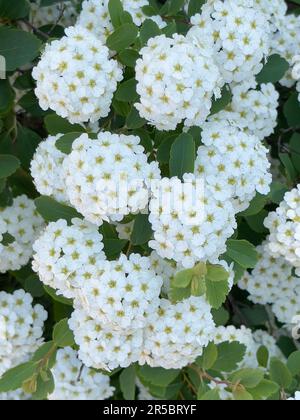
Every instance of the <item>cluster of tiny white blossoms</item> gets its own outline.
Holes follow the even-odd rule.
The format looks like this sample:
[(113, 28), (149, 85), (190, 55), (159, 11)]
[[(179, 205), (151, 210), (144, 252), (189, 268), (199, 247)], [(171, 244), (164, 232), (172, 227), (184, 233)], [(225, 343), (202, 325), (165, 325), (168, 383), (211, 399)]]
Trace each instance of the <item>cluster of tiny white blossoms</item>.
[(199, 147), (197, 158), (195, 164), (195, 175), (199, 177), (204, 176), (205, 180), (206, 189), (211, 191), (215, 198), (222, 201), (227, 200), (233, 200), (236, 213), (237, 211), (247, 208), (250, 202), (257, 192), (264, 195), (269, 194), (272, 177), (269, 172), (270, 164), (267, 156), (269, 151), (260, 141), (257, 137), (250, 135), (231, 125), (225, 120), (213, 121), (206, 123), (202, 126), (201, 140), (204, 145)]
[(148, 163), (146, 155), (138, 137), (113, 134), (106, 132), (98, 134), (97, 140), (90, 140), (88, 135), (84, 134), (74, 141), (71, 152), (65, 159), (63, 164), (65, 176), (66, 188), (70, 203), (90, 222), (101, 225), (103, 221), (121, 221), (123, 217), (131, 213), (136, 213), (145, 209), (149, 200), (149, 183), (153, 180), (160, 178), (160, 171), (157, 162)]
[(121, 69), (116, 60), (110, 59), (108, 47), (100, 44), (97, 38), (80, 26), (70, 27), (65, 30), (66, 36), (47, 45), (38, 64), (33, 70), (32, 74), (37, 83), (35, 93), (43, 110), (53, 109), (59, 116), (68, 119), (71, 123), (94, 122), (108, 115), (113, 95), (117, 88), (117, 84), (123, 77)]
[(110, 398), (113, 394), (115, 389), (110, 384), (110, 380), (109, 376), (97, 372), (84, 366), (78, 358), (77, 352), (68, 346), (67, 348), (59, 349), (57, 353), (55, 366), (52, 370), (55, 384), (55, 389), (53, 393), (48, 396), (48, 400), (104, 400)]
[(287, 14), (280, 18), (276, 25), (276, 31), (271, 39), (272, 54), (278, 54), (287, 60), (291, 67), (287, 72), (280, 82), (284, 86), (290, 88), (296, 83), (292, 75), (292, 71), (293, 59), (295, 55), (300, 49), (300, 16), (296, 16), (292, 14)]
[(283, 200), (275, 212), (270, 212), (264, 222), (265, 226), (270, 230), (269, 243), (269, 249), (271, 254), (276, 258), (281, 256), (285, 258), (290, 264), (296, 268), (296, 275), (300, 274), (300, 195), (300, 183), (296, 188), (286, 193)]
[(66, 155), (59, 150), (56, 146), (56, 143), (63, 134), (59, 134), (55, 136), (50, 136), (44, 141), (39, 144), (32, 159), (30, 168), (33, 181), (38, 192), (42, 195), (50, 196), (54, 198), (58, 201), (66, 202), (68, 201), (65, 183), (64, 180), (62, 164)]
[(89, 280), (89, 269), (91, 272), (90, 277), (97, 272), (97, 268), (96, 263), (105, 259), (105, 255), (102, 250), (104, 246), (102, 241), (103, 237), (98, 231), (96, 226), (79, 219), (72, 219), (72, 223), (70, 227), (65, 220), (60, 220), (49, 224), (41, 235), (36, 241), (33, 246), (34, 256), (32, 267), (38, 274), (43, 283), (57, 290), (61, 294), (68, 298), (76, 298), (81, 282)]
[[(150, 314), (155, 311), (159, 304), (159, 297), (163, 281), (161, 277), (157, 276), (151, 268), (151, 260), (147, 257), (143, 257), (138, 254), (132, 254), (128, 257), (121, 255), (119, 259), (115, 261), (97, 261), (95, 268), (96, 272), (90, 274), (91, 278), (81, 283), (80, 291), (80, 298), (79, 305), (83, 306), (88, 314), (101, 323), (112, 329), (122, 329), (128, 331), (135, 329), (144, 327)], [(89, 273), (89, 267), (85, 267), (85, 271)]]
[[(93, 34), (103, 43), (105, 43), (107, 38), (114, 30), (110, 17), (108, 6), (109, 0), (85, 0), (82, 4), (82, 10), (78, 18), (77, 23)], [(160, 16), (153, 16), (149, 17), (145, 15), (142, 9), (145, 6), (149, 6), (149, 0), (122, 0), (122, 5), (125, 11), (129, 13), (131, 16), (135, 25), (140, 26), (146, 19), (150, 19), (157, 23), (160, 28), (167, 26)]]
[(300, 402), (300, 391), (297, 391), (294, 396), (295, 397), (291, 397), (287, 399), (289, 400), (299, 400)]
[(154, 240), (149, 241), (149, 246), (153, 249), (163, 258), (174, 260), (187, 268), (191, 268), (199, 261), (209, 261), (213, 263), (218, 261), (218, 257), (226, 251), (226, 240), (233, 235), (236, 224), (233, 207), (230, 201), (218, 200), (207, 187), (204, 192), (202, 181), (200, 187), (195, 176), (191, 174), (185, 174), (182, 182), (176, 177), (163, 179), (157, 183), (153, 189), (149, 207), (150, 211), (149, 220), (151, 222), (154, 233)]
[(31, 399), (31, 395), (26, 393), (21, 389), (16, 389), (18, 390), (6, 392), (0, 393), (0, 401), (5, 401), (24, 400), (29, 400)]
[(13, 198), (12, 205), (4, 208), (0, 208), (0, 273), (4, 273), (10, 270), (18, 270), (27, 264), (32, 256), (33, 252), (32, 245), (39, 234), (43, 226), (43, 220), (37, 213), (34, 202), (24, 195)]
[(243, 130), (247, 133), (255, 136), (262, 140), (272, 134), (277, 124), (277, 110), (279, 103), (279, 94), (276, 90), (273, 84), (269, 83), (260, 85), (259, 90), (257, 90), (255, 85), (251, 85), (248, 83), (243, 83), (232, 88), (232, 101), (228, 107), (214, 116), (213, 119), (219, 121), (228, 120), (233, 125)]
[(190, 363), (193, 363), (198, 356), (201, 356), (203, 350), (213, 338), (215, 331), (215, 325), (211, 313), (211, 309), (209, 305), (203, 297), (192, 297), (183, 301), (173, 304), (168, 300), (162, 299), (159, 307), (151, 316), (145, 334), (145, 342), (143, 356), (148, 364), (153, 367), (162, 367), (166, 369), (181, 368)]
[(248, 2), (236, 2), (236, 0), (226, 0), (224, 1), (215, 0), (206, 2), (203, 6), (201, 14), (197, 14), (191, 18), (191, 23), (199, 29), (195, 33), (200, 40), (203, 36), (211, 38), (214, 44), (215, 58), (223, 77), (227, 83), (239, 83), (252, 80), (261, 70), (263, 66), (263, 60), (268, 56), (270, 48), (270, 39), (271, 27), (265, 14)]
[(275, 257), (271, 255), (268, 246), (268, 242), (264, 242), (263, 244), (257, 247), (258, 256), (259, 260), (256, 266), (251, 273), (245, 273), (239, 283), (239, 287), (249, 293), (249, 301), (263, 305), (269, 304), (272, 305), (272, 310), (281, 323), (291, 324), (292, 320), (295, 315), (300, 314), (300, 279), (294, 276), (292, 271), (292, 267), (283, 257), (279, 256)]
[(48, 6), (41, 5), (41, 0), (37, 0), (34, 2), (30, 2), (30, 21), (34, 26), (39, 27), (47, 25), (53, 26), (54, 23), (66, 27), (73, 25), (75, 23), (77, 14), (76, 8), (73, 1), (66, 1)]
[(193, 126), (202, 124), (209, 114), (211, 109), (213, 96), (220, 97), (220, 89), (224, 83), (212, 56), (213, 52), (211, 45), (203, 40), (198, 40), (193, 33), (188, 33), (186, 37), (176, 34), (171, 38), (161, 35), (150, 39), (145, 47), (140, 50), (141, 59), (137, 60), (136, 69), (137, 92), (140, 96), (140, 102), (135, 104), (141, 116), (161, 130), (171, 130), (176, 128), (179, 123), (184, 122), (185, 126)]
[(43, 341), (42, 337), (44, 321), (47, 319), (47, 313), (41, 305), (37, 305), (33, 306), (33, 300), (30, 294), (26, 293), (22, 290), (18, 290), (11, 294), (4, 292), (0, 292), (0, 376), (6, 371), (25, 361), (40, 346)]

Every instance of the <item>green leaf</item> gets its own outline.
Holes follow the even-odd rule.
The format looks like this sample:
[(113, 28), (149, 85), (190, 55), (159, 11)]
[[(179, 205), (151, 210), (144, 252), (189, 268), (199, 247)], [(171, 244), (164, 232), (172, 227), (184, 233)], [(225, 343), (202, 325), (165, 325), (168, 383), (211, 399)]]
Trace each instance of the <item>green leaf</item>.
[(299, 117), (300, 113), (300, 104), (298, 100), (298, 94), (299, 93), (295, 92), (291, 94), (289, 98), (284, 105), (283, 109), (285, 117), (290, 128), (291, 127), (299, 127), (300, 125)]
[(134, 24), (126, 23), (116, 29), (116, 31), (110, 35), (107, 39), (106, 43), (107, 47), (114, 51), (119, 52), (131, 46), (135, 41), (137, 37), (138, 33), (138, 29)]
[(208, 391), (203, 395), (199, 395), (197, 398), (198, 400), (207, 401), (217, 401), (221, 400), (220, 396), (219, 391), (218, 389), (215, 389)]
[(121, 51), (118, 56), (121, 63), (126, 66), (129, 67), (135, 68), (137, 59), (139, 58), (139, 54), (136, 50), (132, 49), (126, 49), (122, 51)]
[(59, 347), (70, 347), (74, 345), (75, 343), (73, 332), (70, 329), (68, 323), (68, 319), (63, 319), (54, 326), (53, 335), (53, 340), (55, 344)]
[(187, 288), (179, 288), (171, 287), (169, 293), (169, 298), (170, 298), (172, 302), (176, 303), (188, 298), (191, 296), (191, 289), (189, 285)]
[(55, 114), (51, 114), (46, 116), (44, 120), (45, 124), (47, 130), (50, 135), (64, 134), (78, 132), (82, 133), (86, 131), (85, 130), (81, 125), (77, 124), (72, 124), (70, 123), (66, 120), (60, 117)]
[(210, 115), (214, 115), (223, 110), (231, 103), (232, 99), (232, 95), (231, 91), (229, 87), (225, 85), (222, 90), (221, 95), (221, 97), (213, 101), (213, 102)]
[(297, 172), (293, 164), (293, 162), (289, 154), (287, 153), (279, 153), (279, 157), (285, 169), (286, 174), (291, 183), (292, 182), (297, 179)]
[(55, 364), (56, 363), (57, 349), (56, 344), (52, 340), (41, 345), (35, 352), (32, 358), (32, 361), (35, 362), (47, 361), (46, 367), (51, 369)]
[(297, 171), (299, 174), (300, 170), (300, 134), (298, 133), (294, 133), (291, 138), (289, 143), (289, 147), (290, 149), (292, 162), (294, 167)]
[(35, 373), (38, 365), (34, 362), (28, 362), (19, 365), (5, 372), (0, 379), (0, 392), (6, 392), (15, 390), (22, 387), (23, 382), (29, 380)]
[(269, 57), (267, 62), (264, 66), (260, 73), (256, 77), (257, 83), (261, 84), (264, 83), (275, 83), (282, 79), (287, 71), (289, 70), (289, 64), (284, 58), (277, 54), (274, 54)]
[(27, 0), (18, 0), (17, 2), (13, 2), (10, 0), (0, 0), (0, 17), (2, 17), (13, 20), (20, 19), (26, 17), (29, 13), (30, 9), (29, 4), (25, 1)]
[(262, 346), (258, 348), (257, 355), (257, 360), (259, 364), (259, 366), (266, 368), (267, 368), (269, 359), (269, 352), (267, 348), (268, 347)]
[(241, 266), (245, 268), (253, 268), (256, 266), (258, 259), (258, 255), (256, 250), (254, 246), (249, 242), (245, 240), (237, 240), (231, 239), (227, 241), (227, 254), (230, 258)]
[(225, 301), (228, 294), (230, 290), (229, 289), (229, 285), (227, 280), (225, 281), (220, 281), (216, 282), (207, 278), (205, 279), (206, 289), (206, 297), (211, 306), (215, 309), (216, 309), (220, 308)]
[(228, 322), (230, 318), (230, 314), (229, 313), (224, 307), (220, 307), (219, 309), (212, 309), (212, 315), (215, 323), (217, 327), (220, 326), (225, 326)]
[(229, 381), (233, 383), (237, 383), (242, 384), (245, 388), (249, 389), (254, 388), (263, 380), (264, 376), (264, 371), (259, 369), (254, 369), (246, 368), (238, 371), (234, 373), (229, 377)]
[(172, 287), (181, 288), (185, 288), (189, 286), (194, 276), (194, 272), (193, 269), (187, 269), (177, 273), (172, 281)]
[(140, 38), (142, 46), (146, 45), (149, 39), (159, 35), (161, 35), (162, 32), (156, 23), (151, 19), (146, 19), (143, 23), (140, 30)]
[(206, 275), (206, 279), (211, 280), (209, 281), (215, 282), (228, 281), (229, 276), (229, 272), (222, 266), (221, 265), (217, 265), (207, 264), (206, 268), (207, 270)]
[(56, 148), (65, 154), (70, 154), (72, 150), (72, 146), (74, 141), (83, 134), (79, 132), (69, 133), (65, 134), (56, 141)]
[(135, 398), (135, 389), (136, 375), (135, 368), (134, 366), (130, 366), (122, 371), (119, 378), (120, 386), (120, 388), (125, 399), (126, 400), (134, 400)]
[(178, 12), (182, 10), (184, 5), (185, 5), (186, 0), (170, 0), (170, 6), (169, 4), (168, 14), (169, 16), (173, 16), (177, 14)]
[(38, 56), (41, 45), (41, 41), (37, 37), (30, 33), (23, 31), (24, 30), (13, 29), (3, 25), (0, 29), (0, 37), (1, 41), (0, 48), (0, 56), (4, 57), (6, 61), (6, 71), (13, 71), (22, 66), (30, 62)]
[(253, 200), (251, 202), (248, 208), (244, 211), (240, 213), (239, 212), (239, 216), (247, 217), (256, 215), (261, 212), (262, 209), (264, 208), (268, 201), (268, 196), (262, 195), (258, 193), (257, 193)]
[(128, 243), (128, 241), (127, 240), (115, 239), (104, 239), (103, 241), (105, 253), (108, 259), (116, 259), (120, 254), (124, 248)]
[[(0, 114), (7, 114), (12, 108), (14, 104), (15, 93), (14, 92), (8, 80), (0, 80)], [(1, 75), (1, 69), (0, 71), (0, 77)]]
[(170, 176), (178, 176), (181, 180), (185, 173), (194, 173), (195, 153), (195, 143), (193, 137), (189, 134), (183, 133), (175, 140), (171, 147), (170, 158)]
[(250, 390), (251, 394), (255, 400), (260, 400), (265, 399), (278, 392), (279, 388), (279, 386), (275, 383), (271, 381), (264, 379), (255, 387)]
[(19, 126), (18, 129), (16, 143), (16, 153), (20, 160), (23, 167), (27, 170), (29, 170), (30, 164), (36, 149), (40, 142), (41, 138), (37, 133), (27, 128), (28, 127)]
[(46, 196), (42, 196), (34, 200), (35, 202), (36, 208), (39, 214), (43, 217), (45, 221), (50, 222), (54, 222), (63, 219), (67, 221), (70, 225), (72, 218), (82, 218), (82, 216), (73, 208), (69, 206), (59, 203), (53, 199)]
[(213, 343), (209, 343), (207, 347), (203, 350), (203, 352), (202, 356), (198, 357), (196, 361), (196, 364), (204, 370), (208, 370), (212, 368), (216, 362), (218, 357), (218, 350), (217, 346)]
[(237, 368), (239, 364), (243, 360), (246, 353), (246, 346), (238, 342), (225, 342), (217, 345), (218, 351), (218, 358), (216, 362), (213, 366), (213, 370), (224, 372), (231, 372)]
[(271, 184), (271, 188), (270, 197), (273, 203), (280, 204), (281, 201), (283, 201), (284, 196), (287, 191), (288, 193), (288, 188), (284, 185), (280, 183), (276, 182), (274, 182)]
[(153, 233), (150, 222), (149, 223), (149, 218), (147, 214), (138, 214), (135, 219), (132, 233), (131, 234), (131, 241), (133, 245), (142, 245), (148, 242), (151, 238), (153, 234)]
[(145, 365), (139, 368), (139, 375), (148, 383), (150, 383), (157, 386), (164, 387), (168, 386), (171, 383), (178, 377), (180, 373), (180, 369), (169, 369), (169, 370), (158, 367), (153, 368), (147, 365)]
[(196, 14), (201, 13), (201, 11), (203, 4), (207, 1), (205, 0), (191, 0), (189, 1), (188, 12), (188, 16), (190, 17), (195, 15)]
[(17, 171), (17, 170), (20, 166), (20, 161), (15, 156), (11, 155), (2, 155), (4, 154), (0, 155), (0, 179), (6, 178), (10, 176)]
[(242, 386), (238, 386), (233, 392), (233, 394), (234, 400), (239, 401), (252, 401), (253, 399), (252, 395)]
[(128, 129), (138, 129), (142, 127), (146, 124), (146, 120), (140, 117), (139, 113), (135, 107), (132, 107), (131, 111), (130, 112), (127, 117), (126, 121), (126, 125)]
[(124, 13), (124, 10), (122, 4), (120, 0), (109, 0), (108, 7), (109, 12), (112, 24), (113, 24), (114, 28), (118, 28), (122, 23), (122, 17)]
[(293, 376), (300, 375), (300, 351), (295, 351), (297, 352), (293, 352), (289, 357), (287, 361), (287, 366)]
[(48, 396), (49, 395), (53, 393), (55, 388), (55, 384), (53, 375), (50, 370), (46, 371), (47, 380), (44, 380), (42, 376), (40, 374), (37, 378), (36, 385), (36, 391), (31, 395), (32, 400), (46, 400)]
[(55, 290), (48, 286), (44, 286), (44, 289), (49, 296), (55, 301), (56, 301), (65, 305), (73, 306), (73, 301), (72, 299), (68, 299), (60, 295), (57, 295)]
[(116, 99), (119, 101), (124, 102), (135, 102), (138, 98), (138, 96), (136, 90), (137, 82), (134, 77), (120, 84), (115, 94)]
[(26, 279), (24, 283), (24, 289), (34, 297), (39, 297), (43, 296), (45, 292), (44, 289), (43, 284), (40, 280), (38, 276), (39, 275), (33, 274), (26, 278)]
[(289, 387), (291, 385), (292, 381), (292, 375), (290, 371), (286, 365), (280, 360), (276, 358), (272, 358), (270, 364), (270, 376), (271, 380), (277, 383), (280, 387), (284, 389)]

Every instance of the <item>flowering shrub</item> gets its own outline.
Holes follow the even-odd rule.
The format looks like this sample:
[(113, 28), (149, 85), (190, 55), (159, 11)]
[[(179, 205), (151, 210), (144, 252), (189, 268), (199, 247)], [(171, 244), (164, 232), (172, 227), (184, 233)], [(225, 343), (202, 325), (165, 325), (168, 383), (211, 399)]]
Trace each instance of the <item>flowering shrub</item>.
[(300, 2), (279, 0), (18, 0), (17, 8), (11, 0), (0, 0), (0, 400), (299, 400), (300, 390), (300, 71)]

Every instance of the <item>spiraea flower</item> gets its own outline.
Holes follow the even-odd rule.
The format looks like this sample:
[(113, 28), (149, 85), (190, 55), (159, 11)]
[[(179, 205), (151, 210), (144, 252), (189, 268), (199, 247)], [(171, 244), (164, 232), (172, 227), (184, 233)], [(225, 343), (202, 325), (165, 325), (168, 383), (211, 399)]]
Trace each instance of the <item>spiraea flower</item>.
[(157, 162), (148, 163), (144, 149), (139, 143), (139, 137), (112, 134), (108, 132), (98, 133), (97, 139), (91, 141), (85, 133), (73, 142), (72, 151), (64, 160), (65, 181), (67, 186), (67, 191), (70, 203), (91, 222), (100, 225), (105, 221), (121, 221), (124, 216), (144, 210), (149, 202), (149, 184), (151, 180), (161, 177)]
[(202, 40), (198, 40), (193, 34), (185, 36), (175, 34), (172, 38), (167, 38), (164, 34), (150, 39), (147, 44), (140, 52), (142, 58), (137, 61), (136, 68), (137, 91), (140, 96), (140, 102), (135, 104), (141, 116), (160, 130), (172, 130), (183, 121), (186, 126), (197, 126), (204, 122), (210, 112), (213, 96), (220, 97), (220, 89), (223, 84), (219, 71), (212, 57), (211, 45)]
[(33, 70), (32, 76), (37, 82), (36, 95), (43, 110), (53, 109), (60, 117), (67, 118), (71, 123), (95, 122), (109, 113), (113, 95), (117, 88), (117, 83), (123, 79), (122, 71), (116, 60), (110, 58), (108, 47), (100, 44), (96, 37), (80, 26), (65, 29), (66, 36), (61, 39), (53, 41), (47, 45), (38, 64)]
[(5, 208), (0, 208), (0, 273), (4, 273), (10, 270), (18, 270), (27, 264), (32, 256), (33, 252), (32, 246), (43, 226), (43, 220), (37, 213), (34, 202), (24, 195), (13, 198), (12, 205)]
[(104, 400), (110, 398), (114, 392), (114, 388), (110, 384), (110, 377), (97, 372), (84, 366), (78, 358), (77, 352), (68, 346), (67, 348), (59, 349), (57, 353), (55, 366), (52, 370), (55, 384), (55, 389), (53, 393), (48, 396), (48, 400)]

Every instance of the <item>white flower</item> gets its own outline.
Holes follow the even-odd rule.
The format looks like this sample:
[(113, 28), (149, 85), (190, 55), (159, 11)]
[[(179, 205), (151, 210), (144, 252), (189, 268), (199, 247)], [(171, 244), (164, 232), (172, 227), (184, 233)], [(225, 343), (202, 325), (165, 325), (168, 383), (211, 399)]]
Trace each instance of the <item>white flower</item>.
[(297, 391), (295, 394), (295, 396), (288, 399), (289, 400), (300, 400), (300, 391)]
[(193, 363), (197, 357), (201, 355), (203, 350), (213, 338), (215, 331), (215, 325), (210, 310), (211, 309), (203, 297), (190, 297), (190, 298), (176, 304), (172, 304), (169, 300), (162, 299), (159, 307), (151, 317), (145, 335), (145, 347), (144, 351), (147, 363), (154, 367), (160, 366), (166, 369), (181, 368), (190, 363)]
[(150, 39), (145, 47), (141, 51), (141, 59), (137, 60), (136, 69), (137, 91), (140, 96), (140, 102), (135, 105), (142, 117), (161, 130), (172, 130), (183, 121), (186, 126), (197, 126), (204, 122), (211, 110), (213, 95), (219, 97), (223, 83), (218, 69), (213, 61), (210, 43), (206, 43), (199, 40), (193, 34), (185, 36), (175, 34), (172, 38), (167, 38), (164, 34)]
[(282, 256), (272, 256), (270, 253), (269, 242), (267, 241), (257, 248), (259, 260), (256, 266), (250, 274), (246, 272), (239, 282), (239, 288), (247, 290), (250, 295), (249, 298), (252, 302), (263, 305), (270, 304), (274, 313), (280, 322), (286, 324), (291, 324), (294, 316), (300, 313), (300, 280), (292, 274), (292, 267)]
[(109, 49), (100, 43), (96, 38), (82, 27), (76, 26), (65, 30), (66, 35), (62, 39), (53, 41), (47, 45), (37, 66), (33, 70), (32, 76), (37, 82), (36, 95), (43, 110), (52, 109), (60, 116), (68, 119), (71, 123), (94, 122), (108, 115), (113, 95), (117, 88), (117, 84), (123, 78), (121, 69), (117, 62), (109, 57)]
[(50, 400), (104, 400), (110, 398), (114, 392), (114, 388), (110, 386), (110, 380), (109, 376), (104, 375), (86, 367), (82, 363), (78, 358), (77, 352), (68, 346), (67, 348), (59, 349), (57, 353), (55, 367), (51, 370), (54, 377), (55, 385), (54, 392), (47, 397)]
[[(85, 0), (82, 4), (82, 10), (77, 20), (77, 24), (83, 27), (88, 31), (95, 35), (104, 45), (107, 38), (114, 30), (110, 17), (108, 6), (109, 0)], [(167, 25), (160, 16), (155, 16), (149, 17), (145, 15), (142, 9), (145, 6), (149, 6), (149, 0), (122, 0), (122, 5), (125, 11), (130, 14), (135, 24), (139, 27), (146, 19), (150, 19), (156, 22), (161, 29)]]
[(27, 264), (32, 256), (33, 252), (32, 245), (41, 230), (43, 226), (43, 220), (37, 213), (33, 200), (28, 199), (25, 195), (14, 198), (11, 206), (4, 208), (0, 208), (0, 273), (4, 273), (10, 270), (18, 270)]
[(270, 164), (267, 157), (268, 151), (259, 140), (257, 137), (246, 133), (235, 127), (230, 125), (226, 120), (212, 120), (202, 126), (201, 140), (204, 145), (199, 147), (195, 164), (195, 176), (204, 177), (206, 189), (210, 191), (219, 200), (232, 200), (236, 213), (247, 208), (250, 202), (254, 197), (257, 192), (264, 195), (269, 194), (272, 177), (269, 172)]
[(25, 361), (32, 355), (43, 342), (42, 338), (44, 321), (47, 319), (47, 313), (41, 305), (37, 305), (33, 306), (32, 302), (33, 300), (30, 294), (26, 293), (22, 290), (18, 290), (11, 294), (4, 292), (0, 292), (0, 376), (7, 370), (12, 368)]
[(90, 140), (86, 134), (82, 135), (73, 143), (72, 151), (64, 160), (65, 179), (67, 193), (71, 204), (91, 222), (100, 225), (104, 221), (121, 221), (124, 216), (144, 210), (148, 204), (149, 194), (147, 185), (151, 180), (161, 177), (157, 162), (148, 163), (146, 155), (138, 137), (112, 134), (108, 132), (99, 133), (96, 140)]
[(32, 159), (30, 168), (34, 183), (38, 192), (42, 195), (50, 196), (59, 201), (66, 202), (68, 201), (64, 179), (62, 164), (66, 155), (57, 149), (56, 143), (63, 134), (59, 134), (55, 136), (50, 136), (44, 141), (39, 144)]
[(267, 16), (257, 8), (251, 2), (231, 0), (219, 1), (219, 0), (207, 2), (202, 8), (202, 14), (197, 14), (190, 19), (195, 28), (190, 29), (200, 41), (204, 37), (210, 37), (213, 43), (217, 62), (222, 75), (227, 83), (235, 82), (240, 83), (246, 81), (253, 80), (255, 75), (259, 73), (263, 66), (262, 62), (267, 56), (269, 52), (269, 48), (271, 29)]
[(265, 220), (264, 225), (270, 230), (269, 245), (270, 253), (276, 257), (282, 256), (293, 266), (296, 268), (296, 274), (300, 273), (300, 185), (299, 185), (291, 191), (286, 193), (283, 200), (275, 212), (271, 212)]
[(176, 177), (170, 179), (164, 178), (156, 184), (156, 188), (152, 189), (152, 197), (150, 201), (150, 213), (149, 217), (154, 233), (154, 240), (149, 242), (149, 246), (154, 249), (161, 258), (172, 259), (186, 268), (190, 268), (200, 261), (217, 262), (220, 255), (226, 251), (226, 241), (233, 233), (236, 223), (234, 216), (234, 211), (230, 201), (222, 201), (215, 198), (213, 193), (207, 188), (202, 188), (203, 184), (201, 180), (200, 187), (196, 176), (185, 174), (183, 183)]
[(37, 272), (42, 282), (51, 287), (58, 290), (58, 292), (68, 298), (73, 298), (77, 296), (80, 281), (89, 280), (94, 274), (97, 268), (96, 263), (105, 259), (103, 250), (102, 236), (98, 231), (97, 227), (85, 221), (77, 219), (73, 219), (70, 227), (65, 220), (60, 220), (49, 224), (45, 230), (33, 246), (34, 252), (33, 269)]

